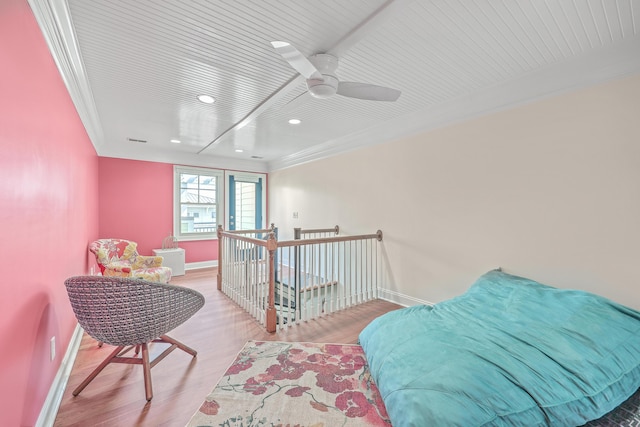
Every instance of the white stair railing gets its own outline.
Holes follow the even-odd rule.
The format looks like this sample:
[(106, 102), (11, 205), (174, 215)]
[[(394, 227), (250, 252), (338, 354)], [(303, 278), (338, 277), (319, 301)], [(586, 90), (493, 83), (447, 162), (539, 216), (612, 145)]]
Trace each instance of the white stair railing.
[(276, 241), (276, 230), (273, 226), (268, 230), (254, 230), (243, 232), (224, 232), (220, 227), (218, 231), (219, 242), (218, 288), (251, 314), (272, 333), (278, 328), (308, 320), (377, 298), (382, 276), (381, 251), (379, 247), (382, 237), (381, 230), (374, 234), (353, 236), (336, 236), (340, 228), (295, 231), (296, 240)]

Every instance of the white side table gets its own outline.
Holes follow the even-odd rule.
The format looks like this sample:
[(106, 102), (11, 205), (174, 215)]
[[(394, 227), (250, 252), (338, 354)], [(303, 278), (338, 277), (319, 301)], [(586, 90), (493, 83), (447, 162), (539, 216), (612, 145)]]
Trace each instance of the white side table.
[(182, 248), (172, 248), (168, 249), (153, 249), (153, 254), (156, 256), (163, 256), (163, 266), (169, 266), (172, 270), (172, 276), (179, 276), (185, 274), (185, 250)]

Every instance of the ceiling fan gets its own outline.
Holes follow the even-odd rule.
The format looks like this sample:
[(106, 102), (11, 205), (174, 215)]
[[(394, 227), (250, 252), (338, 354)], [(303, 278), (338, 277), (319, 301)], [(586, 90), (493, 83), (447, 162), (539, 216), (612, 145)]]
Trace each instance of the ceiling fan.
[(316, 98), (325, 99), (337, 94), (348, 97), (376, 101), (396, 101), (401, 94), (400, 90), (364, 83), (339, 81), (335, 74), (338, 64), (338, 58), (330, 54), (316, 54), (307, 58), (288, 42), (280, 41), (272, 41), (272, 45), (281, 56), (297, 71), (306, 78), (307, 86), (309, 93)]

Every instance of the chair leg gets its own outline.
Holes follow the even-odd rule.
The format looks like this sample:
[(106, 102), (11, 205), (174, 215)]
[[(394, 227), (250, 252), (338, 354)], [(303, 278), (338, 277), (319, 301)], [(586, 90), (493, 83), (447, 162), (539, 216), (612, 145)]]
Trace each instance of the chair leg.
[(119, 346), (115, 348), (115, 350), (96, 368), (93, 371), (72, 393), (75, 397), (105, 368), (119, 353), (125, 346)]
[(159, 338), (162, 340), (172, 344), (191, 355), (195, 357), (197, 355), (197, 351), (174, 339), (166, 335), (163, 335)]
[[(197, 353), (195, 350), (172, 338), (166, 335), (162, 335), (159, 339), (154, 341), (163, 341), (172, 345), (168, 348), (151, 362), (149, 356), (148, 343), (128, 347), (124, 352), (125, 346), (117, 346), (110, 355), (73, 391), (73, 395), (76, 396), (110, 363), (118, 363), (141, 364), (143, 368), (146, 398), (147, 401), (152, 400), (153, 396), (151, 376), (151, 368), (160, 361), (174, 349), (179, 348), (195, 357)], [(141, 350), (141, 358), (137, 357), (124, 357), (121, 353), (126, 353), (132, 349), (134, 349), (135, 355)]]
[(151, 368), (149, 358), (148, 343), (141, 344), (142, 352), (142, 364), (144, 377), (146, 400), (149, 401), (153, 398), (152, 386), (151, 381)]

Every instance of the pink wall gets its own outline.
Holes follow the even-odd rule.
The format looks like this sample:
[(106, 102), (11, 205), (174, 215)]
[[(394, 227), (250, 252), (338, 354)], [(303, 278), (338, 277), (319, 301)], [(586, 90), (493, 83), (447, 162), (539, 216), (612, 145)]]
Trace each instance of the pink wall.
[[(140, 254), (151, 255), (154, 248), (161, 248), (163, 239), (173, 232), (173, 165), (169, 164), (102, 157), (99, 160), (99, 203), (100, 215), (99, 234), (100, 238), (120, 238), (137, 241)], [(218, 256), (217, 240), (206, 240), (203, 241), (180, 242), (179, 247), (184, 248), (187, 263), (217, 260)]]
[[(1, 0), (0, 5), (0, 224), (1, 233), (0, 256), (2, 276), (0, 287), (0, 420), (1, 426), (32, 426), (36, 421), (61, 362), (76, 324), (63, 283), (68, 276), (86, 273), (88, 268), (87, 244), (96, 237), (98, 228), (97, 172), (98, 166), (97, 155), (81, 123), (26, 0)], [(51, 336), (56, 336), (56, 358), (51, 362), (49, 348)]]

